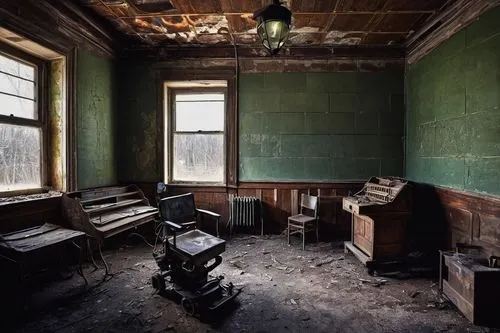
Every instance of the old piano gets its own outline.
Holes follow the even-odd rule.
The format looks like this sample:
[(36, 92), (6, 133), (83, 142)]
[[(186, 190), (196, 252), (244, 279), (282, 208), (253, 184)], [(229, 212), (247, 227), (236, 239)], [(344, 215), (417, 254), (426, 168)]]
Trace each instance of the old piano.
[(406, 180), (395, 177), (372, 177), (355, 196), (343, 197), (343, 209), (352, 214), (351, 241), (345, 242), (345, 250), (351, 252), (372, 271), (378, 263), (397, 260), (405, 255), (406, 235), (406, 227), (411, 217), (411, 188)]
[(97, 239), (103, 244), (104, 239), (146, 223), (153, 221), (157, 215), (157, 208), (150, 206), (148, 200), (140, 189), (135, 185), (130, 185), (126, 186), (118, 186), (92, 189), (67, 193), (62, 196), (63, 216), (68, 223), (73, 229), (82, 231)]

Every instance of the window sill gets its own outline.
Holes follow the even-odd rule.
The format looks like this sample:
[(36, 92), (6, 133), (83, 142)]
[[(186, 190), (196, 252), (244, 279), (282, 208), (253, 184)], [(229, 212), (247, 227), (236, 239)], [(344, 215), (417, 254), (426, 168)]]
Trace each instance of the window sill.
[(0, 192), (0, 205), (2, 205), (14, 203), (34, 200), (51, 198), (56, 197), (60, 197), (63, 192), (51, 191), (44, 189), (31, 189), (29, 190), (20, 190), (4, 192)]
[(193, 191), (199, 191), (220, 192), (226, 192), (226, 190), (228, 186), (226, 184), (222, 184), (218, 183), (219, 184), (207, 183), (166, 183), (167, 189), (172, 188), (193, 189)]

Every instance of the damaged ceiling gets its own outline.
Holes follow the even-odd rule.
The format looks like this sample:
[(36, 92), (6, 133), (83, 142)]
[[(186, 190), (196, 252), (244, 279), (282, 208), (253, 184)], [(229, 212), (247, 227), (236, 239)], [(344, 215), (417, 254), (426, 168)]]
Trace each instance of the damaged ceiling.
[[(186, 45), (190, 46), (219, 45), (259, 46), (259, 41), (256, 31), (256, 23), (252, 18), (253, 12), (271, 3), (271, 0), (75, 0), (79, 5), (89, 8), (112, 23), (120, 32), (129, 38), (145, 45), (151, 44), (165, 46)], [(316, 46), (329, 47), (337, 45), (350, 46), (404, 46), (406, 40), (454, 1), (447, 0), (334, 0), (330, 1), (310, 0), (286, 0), (282, 2), (293, 12), (291, 33), (286, 44), (290, 47)]]

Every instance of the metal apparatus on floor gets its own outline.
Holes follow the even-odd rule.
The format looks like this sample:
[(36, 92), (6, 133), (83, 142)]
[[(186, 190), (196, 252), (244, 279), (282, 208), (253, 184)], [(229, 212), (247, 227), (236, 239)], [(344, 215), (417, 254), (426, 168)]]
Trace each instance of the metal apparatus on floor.
[(185, 312), (190, 315), (202, 315), (207, 312), (216, 310), (236, 297), (240, 293), (240, 289), (235, 288), (232, 283), (223, 283), (224, 276), (210, 277), (209, 273), (223, 261), (221, 255), (225, 250), (225, 241), (200, 230), (196, 229), (196, 221), (186, 222), (186, 217), (191, 215), (194, 208), (194, 200), (192, 195), (182, 195), (160, 199), (159, 204), (161, 223), (164, 231), (162, 235), (162, 251), (153, 255), (161, 271), (152, 277), (152, 284), (154, 288), (168, 297), (180, 302)]

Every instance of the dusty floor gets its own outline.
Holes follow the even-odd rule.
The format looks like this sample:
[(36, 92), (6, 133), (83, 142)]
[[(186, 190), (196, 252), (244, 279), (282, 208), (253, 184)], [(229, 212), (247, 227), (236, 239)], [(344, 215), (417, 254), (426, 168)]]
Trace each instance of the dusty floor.
[[(366, 269), (350, 254), (344, 254), (343, 249), (339, 244), (321, 243), (307, 245), (305, 251), (301, 250), (298, 239), (289, 247), (284, 236), (269, 236), (265, 237), (243, 236), (228, 243), (222, 264), (213, 271), (213, 275), (225, 274), (227, 280), (243, 289), (233, 310), (226, 318), (210, 324), (185, 315), (181, 306), (154, 293), (149, 280), (157, 267), (151, 255), (151, 248), (143, 244), (129, 245), (105, 252), (104, 256), (114, 274), (108, 281), (102, 282), (103, 270), (93, 271), (93, 267), (86, 267), (85, 271), (90, 283), (88, 287), (84, 288), (82, 279), (76, 275), (70, 280), (54, 283), (34, 295), (29, 304), (31, 311), (7, 331), (20, 332), (274, 332), (440, 332), (489, 332), (489, 330), (472, 325), (454, 309), (442, 303), (437, 294), (437, 282), (426, 279), (412, 279), (402, 280), (372, 277), (367, 274)], [(370, 282), (384, 280), (382, 285)]]

